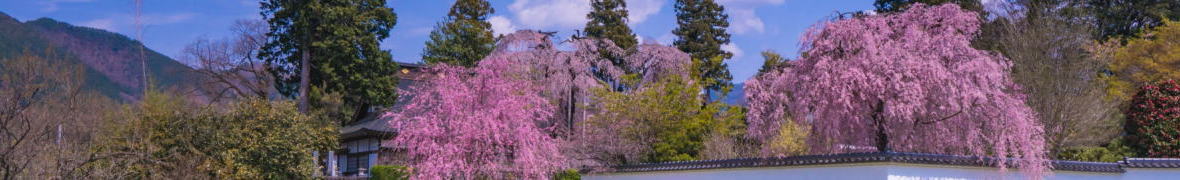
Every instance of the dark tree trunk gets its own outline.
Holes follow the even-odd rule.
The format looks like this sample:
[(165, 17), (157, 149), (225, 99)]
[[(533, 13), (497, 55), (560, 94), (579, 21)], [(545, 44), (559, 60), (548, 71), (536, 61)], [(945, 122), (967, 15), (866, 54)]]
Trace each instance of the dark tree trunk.
[(569, 130), (571, 134), (574, 132), (575, 114), (577, 101), (576, 94), (577, 90), (578, 90), (576, 86), (575, 86), (571, 88), (569, 95), (569, 101), (567, 119), (567, 123)]
[(341, 125), (347, 125), (350, 123), (359, 121), (366, 117), (369, 113), (369, 106), (371, 106), (367, 103), (360, 103), (359, 105), (355, 107), (353, 116), (350, 120), (346, 120), (343, 122), (341, 122)]
[(301, 58), (299, 94), (298, 101), (298, 111), (304, 114), (309, 114), (309, 101), (310, 71), (310, 62), (311, 50), (310, 45), (305, 44), (302, 53)]
[(883, 101), (879, 101), (879, 102), (876, 106), (872, 116), (877, 129), (877, 134), (876, 147), (879, 152), (888, 152), (892, 151), (889, 145), (889, 139), (888, 135), (886, 131), (885, 120), (883, 116), (884, 105)]

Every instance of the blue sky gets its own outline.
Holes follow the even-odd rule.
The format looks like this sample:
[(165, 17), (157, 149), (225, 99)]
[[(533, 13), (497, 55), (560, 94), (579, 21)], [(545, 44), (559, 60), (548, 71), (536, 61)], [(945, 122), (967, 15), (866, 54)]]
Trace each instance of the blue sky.
[[(799, 36), (813, 24), (828, 18), (838, 12), (872, 10), (872, 0), (716, 0), (725, 6), (730, 18), (733, 43), (724, 48), (735, 53), (735, 58), (728, 62), (736, 83), (744, 81), (755, 73), (762, 63), (760, 52), (764, 50), (774, 50), (792, 58), (797, 55)], [(141, 20), (144, 24), (143, 40), (148, 47), (169, 56), (178, 57), (183, 47), (199, 37), (222, 38), (229, 34), (229, 26), (237, 19), (260, 19), (257, 1), (245, 0), (144, 0)], [(0, 11), (24, 21), (47, 17), (77, 25), (98, 28), (134, 37), (136, 31), (134, 25), (135, 5), (133, 0), (0, 0)], [(585, 24), (585, 15), (589, 10), (587, 0), (491, 0), (496, 11), (490, 20), (497, 34), (523, 29), (536, 29), (561, 32), (564, 38)], [(453, 1), (415, 0), (390, 0), (388, 4), (399, 15), (398, 23), (389, 39), (384, 40), (381, 47), (391, 51), (395, 60), (405, 62), (417, 62), (429, 32), (438, 21), (442, 19)], [(670, 32), (676, 27), (672, 0), (628, 0), (632, 28), (643, 41), (654, 41), (669, 45), (675, 38)]]

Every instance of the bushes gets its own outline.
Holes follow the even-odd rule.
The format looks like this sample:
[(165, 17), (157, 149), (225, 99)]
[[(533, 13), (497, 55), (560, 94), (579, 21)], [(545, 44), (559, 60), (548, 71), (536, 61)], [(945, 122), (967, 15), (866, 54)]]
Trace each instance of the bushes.
[(596, 159), (603, 159), (603, 163), (608, 165), (644, 162), (662, 162), (696, 160), (701, 158), (709, 140), (713, 136), (740, 137), (740, 130), (744, 128), (741, 119), (745, 114), (739, 107), (733, 107), (716, 102), (704, 103), (698, 94), (702, 88), (694, 82), (678, 76), (670, 76), (641, 88), (625, 92), (618, 92), (605, 88), (595, 89), (595, 101), (602, 104), (591, 111), (601, 112), (583, 122), (583, 143), (596, 145), (589, 154)]
[(141, 104), (128, 108), (124, 118), (112, 118), (95, 150), (103, 154), (120, 155), (97, 163), (105, 166), (116, 167), (122, 171), (111, 176), (117, 179), (302, 179), (311, 177), (316, 170), (311, 151), (335, 148), (337, 130), (326, 121), (297, 113), (294, 103), (286, 101), (273, 102), (261, 99), (248, 99), (218, 107), (195, 106), (183, 97), (157, 92), (149, 92)]
[(1120, 139), (1113, 139), (1110, 143), (1103, 147), (1075, 147), (1063, 148), (1057, 155), (1057, 159), (1064, 160), (1098, 162), (1116, 162), (1121, 160), (1125, 157), (1135, 157), (1135, 155), (1130, 148)]
[(559, 172), (554, 175), (553, 180), (579, 180), (582, 178), (581, 177), (578, 171), (573, 169), (568, 169), (563, 171)]
[(1180, 137), (1180, 122), (1180, 85), (1173, 80), (1167, 80), (1155, 84), (1143, 86), (1138, 94), (1133, 97), (1130, 109), (1126, 112), (1127, 120), (1125, 126), (1128, 141), (1134, 151), (1141, 155), (1145, 155), (1149, 157), (1180, 157)]
[(371, 180), (401, 180), (410, 178), (410, 169), (404, 166), (390, 165), (377, 165), (372, 167), (371, 172)]

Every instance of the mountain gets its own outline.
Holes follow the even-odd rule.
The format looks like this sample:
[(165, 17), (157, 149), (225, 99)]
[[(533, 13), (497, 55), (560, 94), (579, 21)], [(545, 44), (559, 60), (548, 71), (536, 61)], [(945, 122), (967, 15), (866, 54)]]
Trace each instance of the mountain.
[(746, 102), (747, 102), (744, 96), (744, 83), (735, 83), (731, 91), (721, 101), (727, 104), (742, 106), (746, 106)]
[(115, 99), (130, 101), (138, 100), (145, 88), (143, 82), (145, 73), (154, 87), (165, 89), (187, 89), (195, 86), (194, 81), (200, 77), (193, 69), (153, 50), (144, 48), (141, 55), (140, 42), (117, 33), (93, 28), (77, 26), (47, 18), (42, 18), (22, 23), (0, 11), (0, 59), (7, 59), (28, 53), (54, 60), (60, 60), (85, 66), (86, 82), (84, 87)]

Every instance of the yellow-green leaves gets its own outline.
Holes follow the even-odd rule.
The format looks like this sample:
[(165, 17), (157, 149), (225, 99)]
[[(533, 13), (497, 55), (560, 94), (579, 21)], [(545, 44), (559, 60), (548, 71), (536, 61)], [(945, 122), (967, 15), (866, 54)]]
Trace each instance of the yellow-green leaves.
[[(1125, 46), (1119, 47), (1113, 53), (1113, 61), (1109, 66), (1112, 76), (1107, 77), (1110, 86), (1108, 90), (1109, 94), (1122, 100), (1126, 100), (1134, 94), (1136, 87), (1164, 79), (1180, 79), (1180, 24), (1174, 21), (1165, 21), (1164, 25), (1145, 32), (1142, 38), (1130, 39)], [(1116, 45), (1110, 42), (1107, 46)]]

